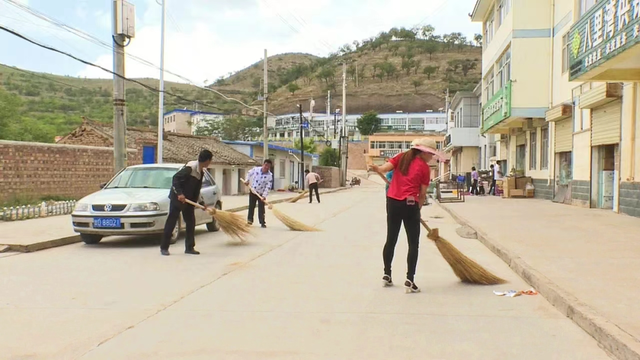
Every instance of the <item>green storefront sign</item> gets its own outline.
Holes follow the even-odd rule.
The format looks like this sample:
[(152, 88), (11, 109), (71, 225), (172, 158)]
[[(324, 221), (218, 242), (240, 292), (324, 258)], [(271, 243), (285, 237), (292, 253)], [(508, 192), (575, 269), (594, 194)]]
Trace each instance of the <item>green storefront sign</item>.
[(509, 118), (511, 115), (511, 82), (509, 81), (506, 85), (499, 90), (483, 107), (482, 112), (482, 132), (484, 133), (505, 119)]
[(640, 0), (602, 0), (597, 2), (589, 11), (582, 16), (578, 22), (571, 27), (569, 40), (570, 48), (570, 81), (574, 80), (590, 70), (600, 65), (636, 44), (640, 42)]

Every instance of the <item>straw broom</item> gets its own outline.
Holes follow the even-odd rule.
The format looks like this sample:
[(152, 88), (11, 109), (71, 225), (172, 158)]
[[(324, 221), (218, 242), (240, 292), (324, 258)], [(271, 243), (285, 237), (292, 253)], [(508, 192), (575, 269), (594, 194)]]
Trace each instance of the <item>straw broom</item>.
[[(253, 194), (254, 194), (273, 212), (274, 216), (284, 224), (290, 229), (294, 231), (298, 231), (311, 232), (320, 231), (319, 229), (312, 227), (298, 221), (283, 213), (274, 207), (270, 204), (259, 194), (250, 186), (248, 184), (247, 186)], [(245, 180), (241, 178), (240, 181), (245, 182)]]
[[(300, 194), (289, 201), (291, 203), (295, 203), (305, 197), (309, 192), (309, 190), (304, 190), (303, 193)], [(319, 184), (323, 182), (325, 180), (321, 180), (317, 183)]]
[[(237, 214), (226, 211), (218, 210), (214, 208), (207, 208), (206, 211), (216, 220), (222, 231), (231, 237), (239, 240), (244, 243), (246, 236), (251, 234), (251, 228), (241, 216)], [(185, 202), (195, 207), (205, 210), (205, 207), (185, 198)]]
[[(505, 283), (505, 280), (496, 276), (462, 253), (447, 240), (439, 236), (439, 230), (436, 228), (432, 230), (422, 218), (421, 223), (428, 233), (427, 237), (435, 243), (440, 253), (450, 266), (455, 274), (461, 281), (465, 283), (485, 285), (492, 285)], [(377, 172), (388, 184), (389, 182), (383, 174)]]

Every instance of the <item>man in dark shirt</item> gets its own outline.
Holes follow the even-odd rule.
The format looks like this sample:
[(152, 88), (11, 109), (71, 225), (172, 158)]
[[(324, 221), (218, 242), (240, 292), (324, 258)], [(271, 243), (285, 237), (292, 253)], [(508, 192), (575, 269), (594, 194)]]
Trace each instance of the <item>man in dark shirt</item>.
[(164, 233), (161, 245), (161, 254), (166, 256), (170, 255), (169, 250), (171, 236), (181, 212), (184, 220), (186, 229), (185, 250), (185, 254), (199, 255), (200, 253), (195, 250), (195, 215), (193, 206), (185, 203), (185, 199), (197, 202), (206, 207), (200, 196), (200, 192), (205, 169), (208, 168), (212, 160), (213, 154), (208, 150), (203, 150), (199, 155), (198, 160), (189, 162), (173, 176), (172, 187), (169, 194), (170, 202), (169, 214), (165, 224)]

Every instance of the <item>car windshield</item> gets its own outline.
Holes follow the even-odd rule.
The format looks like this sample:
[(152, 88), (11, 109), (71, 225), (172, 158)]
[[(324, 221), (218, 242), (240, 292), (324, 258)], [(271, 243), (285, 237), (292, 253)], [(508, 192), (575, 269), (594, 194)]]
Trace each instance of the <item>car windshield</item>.
[(174, 168), (165, 168), (143, 167), (141, 168), (127, 168), (115, 177), (105, 188), (146, 188), (167, 189), (171, 189), (173, 176), (178, 170)]

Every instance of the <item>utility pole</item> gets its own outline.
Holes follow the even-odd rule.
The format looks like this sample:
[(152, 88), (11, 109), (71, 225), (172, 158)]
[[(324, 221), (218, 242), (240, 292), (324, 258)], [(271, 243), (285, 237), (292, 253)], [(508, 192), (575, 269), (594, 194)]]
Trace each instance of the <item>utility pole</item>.
[(114, 148), (114, 171), (118, 172), (126, 167), (127, 162), (126, 143), (126, 116), (125, 83), (125, 51), (124, 46), (128, 37), (128, 29), (124, 28), (123, 23), (125, 18), (124, 9), (126, 2), (118, 1), (113, 1), (113, 58), (114, 80), (113, 91), (114, 101), (114, 122), (113, 126)]
[[(342, 121), (341, 138), (345, 136), (345, 140), (341, 142), (341, 147), (345, 145), (348, 147), (348, 137), (347, 139), (348, 132), (346, 120), (346, 116), (347, 112), (346, 107), (346, 63), (343, 63), (343, 82), (342, 97), (343, 102), (341, 111), (342, 115)], [(341, 151), (341, 167), (344, 169), (341, 178), (341, 186), (346, 186), (347, 165), (346, 160), (346, 151)]]
[(304, 124), (302, 109), (302, 104), (298, 104), (299, 109), (300, 121), (300, 139), (301, 161), (301, 175), (300, 179), (301, 189), (304, 190), (304, 185), (305, 181), (304, 170), (305, 170), (304, 166), (304, 128), (303, 124)]
[(163, 162), (163, 144), (164, 122), (164, 53), (165, 31), (166, 2), (168, 0), (162, 0), (161, 40), (160, 57), (159, 99), (158, 122), (157, 156), (157, 163), (160, 164)]
[(327, 116), (325, 120), (324, 126), (325, 130), (325, 139), (329, 139), (329, 125), (331, 110), (331, 90), (328, 90), (327, 101)]
[(263, 113), (264, 117), (263, 124), (263, 149), (264, 147), (263, 161), (268, 159), (268, 132), (267, 121), (268, 117), (267, 112), (268, 90), (268, 69), (267, 48), (264, 51), (264, 63), (263, 67), (264, 73), (264, 89), (263, 94), (264, 92)]

